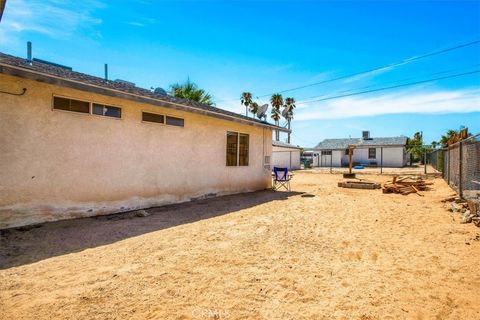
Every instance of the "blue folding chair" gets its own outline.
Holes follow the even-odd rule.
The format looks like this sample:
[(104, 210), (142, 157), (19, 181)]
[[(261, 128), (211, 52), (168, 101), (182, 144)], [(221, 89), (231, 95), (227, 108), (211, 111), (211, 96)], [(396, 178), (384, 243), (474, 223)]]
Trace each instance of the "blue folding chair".
[(273, 167), (273, 185), (272, 187), (274, 191), (276, 191), (283, 187), (288, 191), (291, 191), (290, 186), (290, 181), (292, 176), (288, 173), (288, 168)]

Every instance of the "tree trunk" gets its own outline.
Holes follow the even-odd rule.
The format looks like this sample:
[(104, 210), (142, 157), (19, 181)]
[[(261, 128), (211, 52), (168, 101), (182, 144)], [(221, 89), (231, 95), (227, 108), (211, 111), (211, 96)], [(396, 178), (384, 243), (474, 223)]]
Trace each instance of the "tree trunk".
[[(291, 120), (289, 117), (288, 122), (288, 130), (291, 130)], [(290, 138), (291, 134), (292, 133), (288, 132), (287, 141), (288, 144), (290, 144)]]
[[(279, 141), (279, 135), (280, 133), (278, 129), (276, 130), (275, 131), (275, 135), (276, 141)], [(275, 122), (276, 127), (277, 126), (279, 126), (279, 122), (277, 119)]]

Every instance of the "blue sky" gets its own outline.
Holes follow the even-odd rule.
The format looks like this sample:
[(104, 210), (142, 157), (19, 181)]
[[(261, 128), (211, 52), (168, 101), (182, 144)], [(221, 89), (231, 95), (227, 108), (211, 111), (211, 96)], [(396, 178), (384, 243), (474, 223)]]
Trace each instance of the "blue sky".
[[(25, 56), (26, 41), (33, 41), (33, 56), (71, 66), (78, 71), (103, 77), (103, 63), (109, 63), (110, 77), (132, 81), (144, 88), (160, 86), (166, 88), (173, 83), (191, 79), (214, 96), (217, 106), (237, 112), (244, 112), (238, 98), (242, 91), (251, 91), (261, 104), (268, 101), (268, 94), (380, 66), (427, 53), (480, 39), (480, 1), (357, 1), (353, 2), (277, 1), (114, 1), (8, 0), (0, 26), (0, 51), (19, 56)], [(480, 73), (472, 75), (379, 92), (319, 102), (298, 103), (293, 124), (292, 143), (311, 147), (324, 138), (359, 137), (362, 130), (370, 130), (372, 136), (412, 135), (417, 131), (423, 131), (426, 142), (435, 140), (448, 129), (466, 126), (474, 133), (480, 132)], [(480, 44), (447, 53), (352, 78), (284, 93), (300, 102), (317, 97), (324, 97), (461, 73), (480, 69)]]

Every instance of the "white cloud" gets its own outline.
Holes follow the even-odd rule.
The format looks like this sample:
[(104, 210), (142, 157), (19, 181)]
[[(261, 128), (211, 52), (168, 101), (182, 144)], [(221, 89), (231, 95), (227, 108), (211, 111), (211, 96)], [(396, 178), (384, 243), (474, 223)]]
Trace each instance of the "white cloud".
[(80, 1), (67, 5), (64, 1), (52, 0), (45, 1), (33, 0), (28, 1), (24, 0), (7, 1), (0, 28), (0, 38), (3, 45), (13, 41), (18, 33), (25, 32), (35, 32), (43, 34), (56, 39), (63, 39), (71, 37), (78, 29), (87, 29), (102, 23), (101, 19), (95, 17), (93, 13), (95, 10), (104, 7), (103, 3), (95, 0)]
[(368, 78), (372, 78), (379, 75), (392, 70), (397, 66), (388, 66), (382, 68), (367, 72), (354, 76), (347, 78), (342, 82), (345, 83), (350, 83), (358, 81), (367, 79)]
[(137, 27), (144, 27), (145, 25), (146, 24), (139, 22), (134, 21), (130, 22), (126, 22), (126, 24)]
[(124, 22), (126, 23), (126, 24), (137, 27), (143, 27), (155, 24), (159, 23), (158, 22), (158, 20), (153, 18), (145, 17), (133, 17), (135, 18), (131, 21)]
[(302, 121), (324, 119), (337, 119), (357, 117), (375, 116), (389, 114), (413, 113), (422, 114), (438, 114), (455, 113), (480, 112), (480, 89), (464, 89), (462, 90), (443, 90), (418, 92), (418, 90), (407, 90), (391, 94), (372, 97), (360, 96), (362, 97), (348, 97), (317, 103), (312, 103), (308, 104), (303, 108), (299, 109), (295, 116), (295, 120)]

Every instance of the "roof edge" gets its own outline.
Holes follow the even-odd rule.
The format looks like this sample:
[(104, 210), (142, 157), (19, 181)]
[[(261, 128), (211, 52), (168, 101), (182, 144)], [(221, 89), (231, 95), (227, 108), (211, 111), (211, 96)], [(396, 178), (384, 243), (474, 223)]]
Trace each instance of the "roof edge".
[[(210, 116), (230, 121), (237, 122), (264, 127), (285, 132), (291, 132), (291, 130), (261, 121), (254, 119), (247, 119), (188, 105), (140, 95), (120, 90), (100, 86), (93, 84), (83, 82), (64, 78), (50, 74), (16, 66), (0, 62), (0, 73), (12, 76), (15, 76), (52, 85), (62, 86), (77, 90), (91, 92), (97, 94), (145, 103), (163, 107), (171, 108), (183, 111)], [(94, 88), (94, 90), (88, 90), (88, 88)]]
[(272, 146), (287, 148), (296, 149), (303, 149), (302, 147), (287, 143), (286, 143), (279, 141), (272, 140)]

